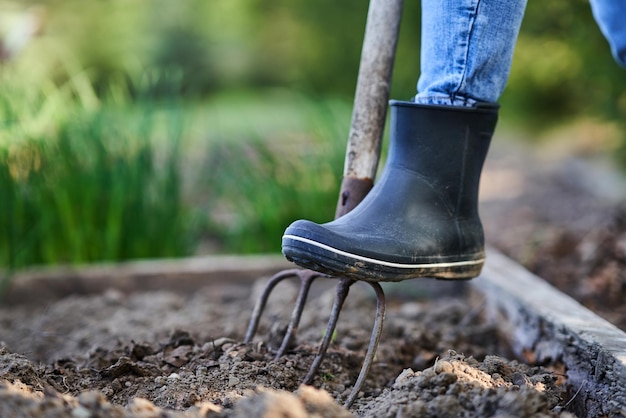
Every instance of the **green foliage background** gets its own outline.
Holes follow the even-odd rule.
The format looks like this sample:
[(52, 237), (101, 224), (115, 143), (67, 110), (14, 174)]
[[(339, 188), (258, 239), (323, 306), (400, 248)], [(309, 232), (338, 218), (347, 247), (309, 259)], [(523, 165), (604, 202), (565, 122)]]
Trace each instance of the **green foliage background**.
[[(339, 96), (349, 101), (353, 94), (368, 3), (361, 0), (330, 1), (248, 0), (211, 1), (193, 0), (170, 2), (165, 0), (86, 2), (78, 0), (5, 1), (0, 6), (16, 14), (31, 7), (41, 8), (45, 23), (43, 36), (35, 39), (21, 55), (18, 64), (20, 76), (36, 82), (50, 80), (59, 83), (81, 71), (85, 72), (97, 93), (107, 90), (107, 86), (118, 79), (138, 80), (150, 73), (155, 79), (149, 84), (158, 92), (175, 90), (186, 97), (205, 98), (217, 92), (278, 86), (314, 96)], [(570, 120), (582, 114), (591, 114), (614, 120), (622, 120), (626, 110), (626, 71), (613, 61), (607, 43), (596, 26), (587, 0), (555, 0), (548, 3), (529, 2), (516, 53), (509, 85), (502, 100), (504, 117), (515, 119), (528, 126), (545, 126)], [(412, 97), (419, 74), (420, 1), (406, 0), (391, 95), (400, 99)]]
[[(278, 86), (313, 95), (352, 97), (368, 4), (361, 0), (319, 0), (315, 2), (283, 0), (237, 0), (221, 1), (187, 0), (171, 2), (165, 0), (86, 2), (78, 0), (5, 1), (0, 4), (15, 11), (25, 10), (27, 4), (43, 7), (45, 30), (20, 56), (21, 76), (59, 81), (78, 71), (86, 71), (97, 92), (105, 90), (108, 84), (120, 77), (134, 79), (149, 70), (159, 77), (170, 73), (154, 88), (164, 88), (174, 80), (181, 94), (204, 98), (218, 91)], [(529, 2), (518, 45), (509, 86), (503, 101), (523, 118), (529, 117), (557, 121), (591, 111), (613, 119), (624, 115), (626, 72), (613, 61), (607, 44), (596, 25), (587, 0), (555, 0), (548, 3)], [(420, 1), (406, 0), (394, 77), (393, 96), (403, 98), (412, 96), (419, 73)]]

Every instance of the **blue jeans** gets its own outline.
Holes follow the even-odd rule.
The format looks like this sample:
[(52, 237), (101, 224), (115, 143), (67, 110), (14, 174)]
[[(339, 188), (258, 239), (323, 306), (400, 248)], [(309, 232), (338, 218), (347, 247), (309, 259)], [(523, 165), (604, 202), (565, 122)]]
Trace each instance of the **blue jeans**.
[[(496, 102), (502, 93), (508, 79), (514, 50), (526, 5), (527, 0), (422, 0), (422, 23), (421, 74), (417, 85), (418, 93), (415, 98), (416, 103), (464, 106), (471, 106), (478, 102)], [(626, 0), (591, 0), (593, 13), (603, 33), (609, 41), (616, 60), (626, 66)]]
[(615, 60), (626, 68), (626, 0), (590, 0), (592, 11), (595, 19), (600, 29), (608, 41)]

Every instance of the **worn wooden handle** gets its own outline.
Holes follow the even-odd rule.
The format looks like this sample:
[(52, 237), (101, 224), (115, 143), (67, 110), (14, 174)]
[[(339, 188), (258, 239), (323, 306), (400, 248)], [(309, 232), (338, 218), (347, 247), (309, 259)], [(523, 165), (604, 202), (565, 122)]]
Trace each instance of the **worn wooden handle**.
[(339, 217), (353, 209), (365, 196), (373, 185), (380, 157), (381, 145), (389, 97), (393, 67), (404, 0), (370, 0), (356, 89), (351, 124), (346, 153), (342, 183), (335, 218)]

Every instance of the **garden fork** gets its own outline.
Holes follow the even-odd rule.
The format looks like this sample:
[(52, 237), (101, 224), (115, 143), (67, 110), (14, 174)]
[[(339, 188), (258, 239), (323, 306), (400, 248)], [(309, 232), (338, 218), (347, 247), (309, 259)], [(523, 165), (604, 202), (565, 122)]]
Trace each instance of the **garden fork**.
[[(335, 217), (337, 218), (349, 212), (367, 195), (373, 185), (380, 157), (381, 144), (389, 97), (390, 85), (403, 5), (403, 0), (370, 0), (366, 25), (345, 161), (343, 177)], [(289, 325), (275, 357), (277, 359), (283, 355), (295, 336), (311, 285), (316, 278), (329, 276), (313, 271), (301, 269), (291, 269), (280, 272), (271, 278), (257, 302), (253, 311), (244, 341), (250, 343), (256, 332), (263, 310), (272, 291), (278, 283), (285, 279), (296, 277), (300, 279), (301, 285)], [(377, 300), (377, 309), (368, 349), (358, 378), (345, 404), (347, 408), (353, 403), (364, 383), (374, 358), (381, 335), (385, 312), (385, 297), (382, 287), (377, 282), (368, 282), (375, 291)], [(317, 354), (303, 382), (309, 385), (317, 372), (329, 346), (338, 320), (339, 314), (350, 288), (357, 280), (350, 278), (339, 278), (336, 290), (336, 296), (326, 331)]]

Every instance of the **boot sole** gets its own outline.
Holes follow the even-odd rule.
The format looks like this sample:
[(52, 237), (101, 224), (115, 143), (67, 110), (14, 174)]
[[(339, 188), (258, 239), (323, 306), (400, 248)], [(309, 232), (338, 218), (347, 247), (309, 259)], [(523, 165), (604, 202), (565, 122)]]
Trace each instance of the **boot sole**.
[(466, 259), (461, 261), (412, 264), (408, 264), (384, 261), (350, 253), (309, 239), (293, 235), (284, 235), (282, 239), (283, 253), (288, 260), (302, 267), (333, 276), (341, 276), (361, 280), (377, 282), (395, 282), (415, 278), (430, 278), (446, 280), (468, 280), (478, 276), (482, 269), (485, 259), (484, 257)]

